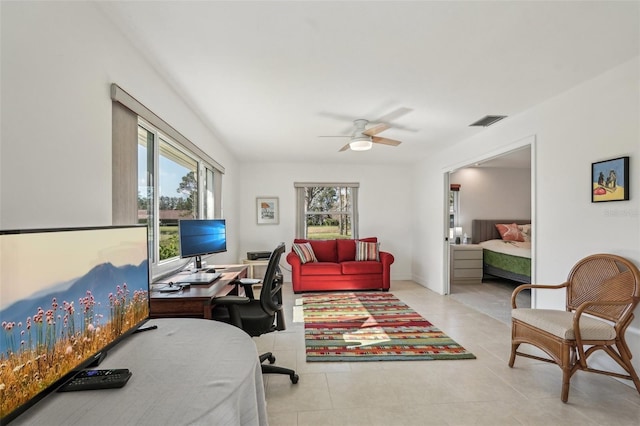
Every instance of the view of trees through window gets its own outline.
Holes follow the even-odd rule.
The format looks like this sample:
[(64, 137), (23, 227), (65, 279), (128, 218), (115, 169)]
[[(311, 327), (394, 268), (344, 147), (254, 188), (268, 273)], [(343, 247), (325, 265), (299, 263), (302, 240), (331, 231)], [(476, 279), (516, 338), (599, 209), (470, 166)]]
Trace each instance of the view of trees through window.
[(305, 219), (306, 230), (305, 234), (308, 239), (321, 239), (352, 238), (352, 188), (348, 187), (305, 187)]
[[(142, 126), (139, 126), (138, 149), (139, 166), (138, 171), (138, 222), (149, 224), (150, 236), (158, 232), (159, 238), (157, 247), (152, 247), (152, 258), (162, 261), (179, 256), (178, 231), (178, 220), (198, 218), (198, 165), (197, 161)], [(158, 148), (159, 149), (157, 178), (154, 174), (154, 150), (156, 137), (159, 141)], [(153, 189), (157, 187), (158, 209), (154, 209), (155, 197)], [(154, 217), (156, 211), (158, 218)]]

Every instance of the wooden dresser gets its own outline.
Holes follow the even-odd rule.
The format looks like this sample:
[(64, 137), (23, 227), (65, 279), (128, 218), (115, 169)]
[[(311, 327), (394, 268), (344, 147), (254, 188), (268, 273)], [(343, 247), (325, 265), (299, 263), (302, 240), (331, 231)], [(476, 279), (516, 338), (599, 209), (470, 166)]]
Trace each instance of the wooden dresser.
[(450, 284), (481, 284), (483, 273), (483, 255), (482, 246), (475, 244), (452, 244), (450, 247)]

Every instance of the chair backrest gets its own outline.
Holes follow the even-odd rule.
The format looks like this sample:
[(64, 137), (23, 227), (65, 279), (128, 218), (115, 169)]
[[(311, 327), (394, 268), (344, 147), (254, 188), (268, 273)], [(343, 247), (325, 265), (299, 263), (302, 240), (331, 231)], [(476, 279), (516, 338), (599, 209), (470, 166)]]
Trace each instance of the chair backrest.
[(615, 322), (626, 321), (633, 311), (640, 300), (640, 272), (636, 266), (628, 260), (620, 256), (609, 254), (595, 254), (580, 260), (572, 269), (567, 280), (569, 284), (567, 288), (567, 310), (575, 310), (583, 303), (589, 301), (605, 301), (628, 302), (622, 305), (598, 305), (588, 308), (583, 312)]
[(262, 309), (271, 316), (282, 310), (282, 301), (281, 290), (283, 283), (282, 276), (279, 265), (280, 259), (285, 250), (285, 244), (281, 242), (271, 254), (263, 280), (260, 297), (260, 301)]

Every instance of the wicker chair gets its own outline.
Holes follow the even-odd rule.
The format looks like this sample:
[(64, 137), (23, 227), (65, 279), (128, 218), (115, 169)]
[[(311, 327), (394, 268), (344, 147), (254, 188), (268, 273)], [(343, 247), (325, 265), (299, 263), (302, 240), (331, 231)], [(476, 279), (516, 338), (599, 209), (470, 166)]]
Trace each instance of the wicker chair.
[[(609, 254), (595, 254), (580, 260), (572, 269), (565, 283), (558, 285), (545, 285), (525, 284), (516, 288), (512, 295), (512, 336), (509, 366), (513, 367), (517, 355), (557, 364), (563, 372), (561, 400), (567, 403), (571, 377), (578, 370), (597, 373), (631, 380), (640, 394), (640, 381), (631, 361), (632, 355), (625, 341), (625, 331), (634, 318), (633, 311), (640, 300), (640, 272), (636, 266), (625, 258)], [(516, 308), (516, 295), (525, 288), (540, 289), (566, 289), (566, 310), (532, 309)], [(626, 374), (595, 369), (588, 366), (587, 360), (597, 350), (602, 350), (620, 365)], [(518, 352), (518, 348), (523, 343), (530, 344), (544, 351), (551, 359)]]

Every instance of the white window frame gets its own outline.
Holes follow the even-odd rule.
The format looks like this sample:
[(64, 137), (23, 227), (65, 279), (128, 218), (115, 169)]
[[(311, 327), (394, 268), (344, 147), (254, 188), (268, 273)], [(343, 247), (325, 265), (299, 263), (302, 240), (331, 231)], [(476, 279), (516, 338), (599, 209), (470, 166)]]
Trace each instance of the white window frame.
[[(296, 191), (296, 238), (307, 238), (306, 232), (307, 228), (306, 223), (307, 216), (311, 214), (318, 214), (318, 212), (306, 212), (305, 193), (307, 188), (312, 187), (338, 187), (351, 189), (351, 211), (339, 212), (340, 214), (349, 214), (351, 222), (351, 238), (357, 239), (359, 235), (358, 210), (358, 193), (359, 183), (349, 182), (295, 182), (294, 187)], [(328, 214), (329, 212), (320, 212)]]
[[(111, 84), (111, 96), (113, 103), (112, 114), (112, 142), (113, 146), (112, 171), (113, 224), (134, 224), (138, 222), (138, 172), (137, 168), (138, 126), (142, 125), (145, 129), (155, 131), (154, 144), (158, 145), (161, 138), (175, 148), (197, 161), (198, 197), (198, 218), (223, 218), (222, 199), (222, 176), (225, 171), (222, 166), (171, 126), (117, 85)], [(154, 190), (154, 228), (150, 250), (155, 251), (150, 266), (152, 280), (174, 272), (189, 261), (178, 257), (158, 262), (159, 244), (154, 240), (159, 233), (158, 211), (159, 207), (157, 191)], [(154, 170), (158, 170), (159, 149), (154, 149)], [(154, 173), (154, 188), (158, 187), (158, 173)], [(205, 196), (207, 201), (207, 211), (205, 212)]]

